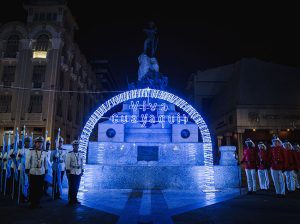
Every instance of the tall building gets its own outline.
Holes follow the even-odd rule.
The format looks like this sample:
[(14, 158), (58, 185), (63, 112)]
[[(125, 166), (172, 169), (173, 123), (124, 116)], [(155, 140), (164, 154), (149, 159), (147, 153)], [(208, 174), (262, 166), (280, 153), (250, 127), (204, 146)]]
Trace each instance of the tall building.
[(292, 67), (262, 61), (255, 59), (242, 59), (236, 63), (203, 71), (199, 71), (190, 77), (189, 86), (196, 105), (206, 119), (215, 140), (219, 145), (237, 145), (239, 148), (239, 156), (241, 156), (243, 143), (246, 138), (251, 137), (255, 142), (263, 141), (269, 146), (274, 133), (282, 139), (288, 139), (293, 143), (300, 142), (300, 94), (299, 90), (300, 78), (300, 69)]
[(14, 132), (17, 127), (21, 128), (26, 125), (27, 134), (43, 135), (47, 132), (53, 144), (57, 130), (61, 128), (61, 133), (67, 144), (79, 135), (85, 118), (94, 108), (97, 103), (96, 94), (87, 94), (87, 92), (101, 91), (102, 83), (98, 81), (91, 67), (74, 41), (74, 33), (78, 28), (76, 23), (65, 1), (35, 1), (31, 0), (23, 6), (27, 12), (27, 22), (9, 22), (0, 26), (0, 136), (5, 132)]
[(100, 94), (99, 99), (103, 101), (117, 94), (116, 92), (111, 92), (119, 90), (119, 85), (117, 81), (115, 79), (112, 73), (110, 66), (109, 61), (105, 59), (94, 59), (96, 60), (91, 60), (90, 63), (94, 72), (95, 72), (96, 78), (100, 81), (103, 88), (102, 91), (104, 92)]

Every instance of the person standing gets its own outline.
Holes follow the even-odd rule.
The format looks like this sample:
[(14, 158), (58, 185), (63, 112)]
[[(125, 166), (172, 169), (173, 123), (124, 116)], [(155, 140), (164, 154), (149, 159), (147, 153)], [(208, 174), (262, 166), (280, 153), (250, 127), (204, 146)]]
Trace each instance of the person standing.
[(83, 157), (82, 153), (78, 151), (79, 145), (79, 141), (77, 140), (72, 141), (73, 151), (71, 151), (67, 154), (66, 159), (66, 169), (68, 180), (69, 187), (68, 196), (69, 200), (69, 204), (80, 204), (80, 203), (77, 198), (77, 195), (79, 188), (81, 177), (83, 174)]
[(285, 154), (286, 161), (286, 165), (285, 169), (284, 174), (286, 178), (286, 183), (288, 193), (289, 192), (294, 192), (295, 190), (295, 175), (294, 171), (296, 164), (296, 160), (293, 148), (290, 142), (286, 140), (283, 144), (283, 146)]
[(63, 149), (63, 143), (64, 139), (62, 137), (58, 137), (60, 138), (56, 139), (56, 144), (58, 145), (51, 153), (50, 160), (52, 163), (53, 178), (54, 188), (54, 198), (56, 199), (60, 199), (60, 197), (62, 189), (62, 184), (65, 171), (65, 167), (66, 151), (67, 150)]
[(257, 150), (255, 149), (255, 145), (253, 141), (249, 138), (247, 138), (245, 142), (245, 146), (243, 152), (243, 157), (241, 161), (241, 163), (245, 163), (245, 170), (247, 179), (248, 189), (248, 193), (246, 194), (255, 194), (256, 192), (256, 178), (257, 160)]
[(45, 144), (46, 144), (44, 150), (45, 154), (46, 152), (47, 158), (47, 162), (48, 172), (45, 176), (44, 181), (44, 195), (49, 196), (48, 191), (47, 193), (49, 184), (51, 184), (52, 180), (52, 175), (50, 171), (51, 171), (51, 164), (50, 160), (51, 154), (50, 146), (51, 144), (49, 140), (47, 140)]
[(263, 142), (259, 142), (258, 145), (258, 175), (260, 187), (260, 189), (264, 190), (268, 190), (269, 188), (269, 182), (268, 169), (270, 168), (269, 153), (269, 152), (266, 146)]
[(282, 142), (278, 137), (274, 137), (272, 140), (272, 147), (270, 151), (271, 171), (271, 175), (274, 183), (276, 194), (276, 196), (280, 198), (285, 196), (285, 184), (284, 180), (283, 171), (284, 171), (286, 162), (284, 150), (282, 146)]
[(295, 179), (296, 185), (295, 183), (297, 191), (300, 191), (300, 145), (298, 144), (296, 144), (294, 148), (295, 148), (295, 157), (296, 161), (295, 170)]
[(25, 172), (30, 175), (29, 176), (30, 196), (29, 194), (30, 202), (30, 208), (40, 208), (40, 200), (42, 196), (43, 192), (44, 176), (47, 172), (47, 156), (43, 149), (44, 138), (40, 136), (34, 139), (34, 144), (33, 149), (31, 149), (26, 157)]
[(19, 160), (18, 170), (19, 182), (20, 182), (19, 187), (21, 189), (17, 189), (20, 191), (20, 198), (21, 202), (25, 202), (28, 201), (28, 187), (29, 185), (28, 180), (28, 176), (25, 172), (25, 169), (26, 157), (30, 151), (30, 141), (31, 143), (30, 137), (26, 136), (24, 139), (24, 148), (20, 148), (22, 149), (18, 151), (17, 157)]

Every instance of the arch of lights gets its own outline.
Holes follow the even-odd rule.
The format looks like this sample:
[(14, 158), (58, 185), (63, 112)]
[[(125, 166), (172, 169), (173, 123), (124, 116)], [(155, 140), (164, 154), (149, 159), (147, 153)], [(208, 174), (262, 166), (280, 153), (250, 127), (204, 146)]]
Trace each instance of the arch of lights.
[(151, 98), (164, 100), (177, 106), (187, 113), (190, 117), (197, 125), (200, 131), (203, 141), (204, 159), (205, 191), (215, 190), (214, 180), (213, 159), (211, 138), (210, 133), (207, 126), (205, 122), (199, 113), (189, 104), (184, 100), (177, 96), (171, 93), (161, 90), (146, 88), (144, 89), (137, 89), (123, 92), (115, 96), (108, 100), (100, 106), (98, 108), (90, 117), (86, 123), (84, 127), (80, 137), (80, 141), (79, 150), (83, 152), (85, 159), (90, 135), (94, 127), (103, 116), (107, 112), (117, 105), (129, 100), (141, 98)]

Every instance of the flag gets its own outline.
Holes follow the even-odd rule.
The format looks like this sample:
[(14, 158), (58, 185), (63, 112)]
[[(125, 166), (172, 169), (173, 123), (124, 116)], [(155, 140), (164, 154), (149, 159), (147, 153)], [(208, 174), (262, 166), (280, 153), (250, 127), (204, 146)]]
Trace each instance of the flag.
[(16, 181), (18, 181), (18, 161), (17, 163), (16, 157), (18, 150), (19, 137), (18, 128), (16, 130), (14, 142), (14, 146), (13, 153), (15, 156), (13, 158), (13, 162), (15, 166), (14, 175)]
[(49, 160), (49, 153), (51, 153), (50, 151), (46, 151), (46, 148), (48, 131), (46, 129), (45, 136), (44, 150), (47, 154), (47, 165), (46, 163), (48, 170), (47, 174), (45, 174), (44, 180), (49, 183), (51, 184), (52, 182), (52, 171), (51, 162)]
[(29, 147), (32, 148), (33, 148), (33, 132), (31, 132), (30, 143)]
[(6, 178), (9, 178), (11, 175), (11, 171), (10, 169), (11, 165), (11, 161), (12, 160), (8, 159), (8, 154), (10, 150), (11, 144), (11, 139), (10, 134), (9, 132), (8, 138), (6, 150), (7, 154), (7, 158), (6, 169)]
[[(61, 176), (61, 172), (60, 157), (59, 159), (57, 169), (57, 183), (60, 194), (62, 194), (62, 189)], [(56, 147), (57, 151), (58, 151), (60, 136), (61, 130), (59, 127), (57, 136)]]
[(5, 152), (6, 147), (5, 134), (3, 134), (3, 145), (2, 154), (2, 158), (1, 163), (2, 161), (1, 166), (1, 173), (4, 167), (4, 163), (3, 159)]

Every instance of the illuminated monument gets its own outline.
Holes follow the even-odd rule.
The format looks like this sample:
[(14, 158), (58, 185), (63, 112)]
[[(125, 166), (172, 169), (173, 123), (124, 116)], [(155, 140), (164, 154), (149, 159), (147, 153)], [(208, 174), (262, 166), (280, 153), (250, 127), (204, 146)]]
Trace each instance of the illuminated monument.
[[(89, 167), (85, 184), (86, 188), (95, 188), (154, 189), (199, 189), (209, 191), (224, 187), (237, 187), (237, 174), (232, 175), (233, 166), (213, 166), (211, 137), (206, 124), (199, 113), (183, 99), (165, 91), (168, 81), (167, 77), (159, 72), (159, 66), (155, 56), (157, 42), (155, 38), (156, 28), (150, 24), (150, 28), (145, 30), (148, 35), (144, 47), (144, 51), (139, 57), (138, 82), (129, 84), (129, 90), (110, 99), (103, 104), (95, 111), (86, 124), (81, 135), (80, 149), (84, 151), (88, 148), (87, 163), (95, 165)], [(122, 103), (122, 110), (114, 114), (107, 120), (98, 124), (99, 121), (109, 110)], [(96, 124), (98, 125), (98, 142), (89, 142), (89, 137)], [(203, 140), (199, 142), (199, 137)]]

